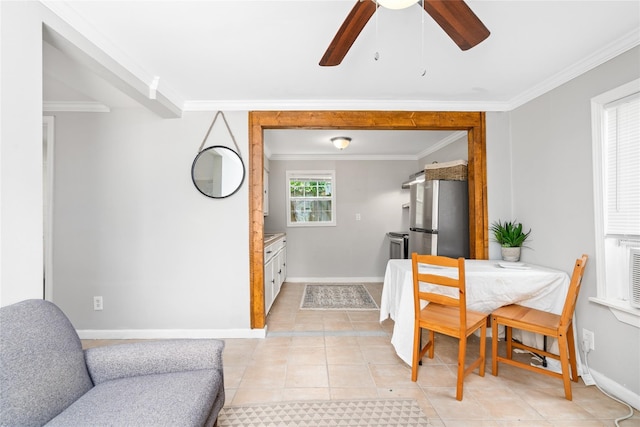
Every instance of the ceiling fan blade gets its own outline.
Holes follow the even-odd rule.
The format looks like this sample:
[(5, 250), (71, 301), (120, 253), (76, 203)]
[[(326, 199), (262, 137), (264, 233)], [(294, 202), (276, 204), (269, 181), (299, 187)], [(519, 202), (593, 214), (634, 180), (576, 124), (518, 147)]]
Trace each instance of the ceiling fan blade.
[(319, 63), (320, 66), (334, 66), (340, 64), (360, 33), (376, 10), (376, 3), (369, 0), (358, 0), (336, 34)]
[(463, 0), (424, 0), (424, 9), (462, 50), (467, 50), (475, 46), (487, 38), (491, 34), (485, 26), (475, 14)]

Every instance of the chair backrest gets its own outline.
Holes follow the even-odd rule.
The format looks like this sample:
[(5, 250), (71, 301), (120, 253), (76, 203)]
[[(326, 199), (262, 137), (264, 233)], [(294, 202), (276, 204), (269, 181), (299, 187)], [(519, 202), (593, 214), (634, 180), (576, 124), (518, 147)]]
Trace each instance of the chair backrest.
[[(465, 273), (465, 261), (463, 257), (457, 259), (443, 256), (429, 255), (420, 255), (413, 252), (412, 259), (414, 300), (416, 319), (419, 315), (420, 309), (420, 300), (459, 308), (461, 329), (465, 329), (466, 325), (466, 296)], [(446, 295), (446, 289), (440, 288), (443, 293), (433, 292), (429, 290), (420, 290), (420, 283), (436, 285), (448, 288), (454, 291), (448, 293), (451, 295)], [(420, 271), (420, 266), (424, 266), (423, 272)], [(428, 269), (430, 266), (436, 268)]]
[(44, 425), (93, 387), (87, 370), (80, 340), (71, 323), (58, 307), (51, 303), (43, 300), (28, 300), (0, 308), (0, 426), (23, 426)]
[(560, 326), (566, 326), (571, 324), (579, 292), (581, 288), (582, 281), (588, 257), (585, 253), (581, 257), (576, 260), (572, 275), (570, 284), (565, 301), (560, 321)]

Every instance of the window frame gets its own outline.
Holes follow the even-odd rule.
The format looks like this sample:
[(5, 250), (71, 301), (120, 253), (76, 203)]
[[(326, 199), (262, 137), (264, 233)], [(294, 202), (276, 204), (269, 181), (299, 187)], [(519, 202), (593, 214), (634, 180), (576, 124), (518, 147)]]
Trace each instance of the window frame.
[[(286, 223), (287, 227), (318, 227), (337, 226), (336, 209), (336, 175), (335, 170), (287, 170), (286, 175), (285, 184), (286, 188), (285, 192), (286, 206)], [(331, 221), (319, 221), (295, 222), (291, 220), (291, 179), (312, 180), (330, 180), (331, 184), (331, 196), (326, 198), (331, 202)]]
[(640, 79), (636, 79), (628, 83), (606, 92), (591, 99), (592, 144), (594, 203), (595, 241), (596, 261), (596, 283), (597, 297), (589, 297), (589, 300), (609, 307), (612, 312), (618, 320), (636, 327), (640, 328), (640, 309), (634, 307), (627, 301), (614, 298), (608, 295), (615, 294), (619, 290), (621, 285), (615, 285), (615, 292), (611, 292), (612, 286), (607, 286), (606, 275), (605, 242), (605, 217), (606, 201), (604, 197), (604, 176), (603, 164), (606, 135), (605, 120), (606, 105), (634, 94), (640, 91)]

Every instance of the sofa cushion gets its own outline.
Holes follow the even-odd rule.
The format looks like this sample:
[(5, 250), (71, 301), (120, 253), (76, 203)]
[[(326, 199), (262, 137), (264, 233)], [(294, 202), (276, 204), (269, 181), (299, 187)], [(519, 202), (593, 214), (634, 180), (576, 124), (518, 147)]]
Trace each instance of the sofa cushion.
[(0, 425), (19, 426), (43, 425), (65, 409), (93, 387), (86, 367), (81, 343), (73, 327), (62, 311), (53, 304), (43, 300), (26, 300), (0, 309), (0, 347), (2, 354), (0, 361)]
[(81, 425), (94, 426), (200, 426), (205, 425), (217, 395), (223, 389), (222, 376), (219, 370), (212, 369), (122, 378), (106, 381), (96, 386), (49, 423), (48, 426), (77, 426)]

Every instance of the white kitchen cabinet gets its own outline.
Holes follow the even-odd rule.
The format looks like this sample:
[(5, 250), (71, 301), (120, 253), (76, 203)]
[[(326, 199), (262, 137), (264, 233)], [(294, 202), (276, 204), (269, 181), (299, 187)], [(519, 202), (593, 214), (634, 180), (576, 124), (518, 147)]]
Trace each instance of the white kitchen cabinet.
[(282, 285), (286, 278), (286, 235), (283, 233), (272, 236), (265, 241), (264, 254), (264, 285), (265, 313), (268, 313), (280, 290)]
[(274, 290), (275, 286), (274, 266), (276, 259), (272, 258), (264, 264), (264, 288), (265, 310), (268, 313), (275, 299), (275, 294)]
[(286, 276), (286, 244), (283, 244), (275, 259), (276, 263), (274, 265), (274, 275), (276, 278), (275, 284), (276, 286), (276, 294), (279, 293)]

